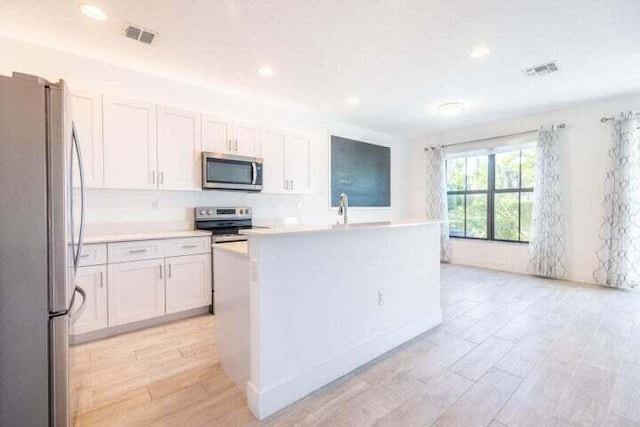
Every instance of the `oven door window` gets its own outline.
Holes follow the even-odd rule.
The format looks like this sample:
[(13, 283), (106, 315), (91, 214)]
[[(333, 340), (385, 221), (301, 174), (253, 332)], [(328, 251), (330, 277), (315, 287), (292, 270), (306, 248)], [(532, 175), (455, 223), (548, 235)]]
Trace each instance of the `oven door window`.
[(207, 182), (212, 183), (246, 184), (252, 184), (253, 178), (253, 167), (251, 163), (230, 160), (216, 159), (207, 159), (207, 171), (206, 176)]

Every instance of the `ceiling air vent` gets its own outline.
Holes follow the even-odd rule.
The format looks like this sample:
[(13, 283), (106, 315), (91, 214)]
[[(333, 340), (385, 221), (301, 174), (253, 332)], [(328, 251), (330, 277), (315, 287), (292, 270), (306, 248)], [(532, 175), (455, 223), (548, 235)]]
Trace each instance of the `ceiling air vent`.
[(150, 45), (153, 41), (157, 34), (157, 33), (147, 30), (141, 28), (137, 26), (131, 24), (125, 23), (124, 28), (124, 33), (126, 37), (130, 38), (143, 43)]
[(554, 62), (550, 62), (545, 64), (540, 65), (529, 68), (523, 71), (525, 75), (532, 77), (533, 76), (540, 76), (550, 74), (559, 71), (558, 65)]

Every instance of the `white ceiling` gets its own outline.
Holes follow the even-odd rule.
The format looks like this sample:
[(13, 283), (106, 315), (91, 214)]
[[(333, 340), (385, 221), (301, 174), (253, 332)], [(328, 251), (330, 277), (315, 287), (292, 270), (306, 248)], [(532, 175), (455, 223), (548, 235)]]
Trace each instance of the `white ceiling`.
[[(233, 92), (295, 106), (333, 119), (400, 136), (416, 137), (456, 128), (556, 107), (572, 101), (640, 90), (640, 0), (237, 0), (86, 0), (101, 5), (110, 17), (106, 22), (94, 21), (79, 13), (74, 0), (1, 0), (0, 5), (0, 34), (138, 69), (169, 74)], [(125, 38), (121, 32), (124, 21), (160, 32), (152, 48)], [(433, 109), (440, 103), (460, 99), (468, 104), (465, 114), (453, 118), (438, 116)], [(527, 79), (522, 69), (556, 59), (561, 71), (554, 75)], [(469, 57), (472, 48), (484, 44), (492, 49), (491, 55), (477, 60)], [(258, 67), (267, 63), (275, 69), (275, 75), (267, 79), (256, 74)], [(354, 107), (345, 102), (349, 96), (357, 96), (361, 103)]]

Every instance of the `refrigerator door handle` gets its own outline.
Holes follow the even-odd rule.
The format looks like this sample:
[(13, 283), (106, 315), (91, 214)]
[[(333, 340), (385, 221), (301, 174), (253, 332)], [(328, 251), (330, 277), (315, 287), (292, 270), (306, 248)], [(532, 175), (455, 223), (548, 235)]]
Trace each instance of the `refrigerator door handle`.
[[(79, 286), (75, 286), (74, 291), (69, 309), (70, 315), (69, 315), (71, 326), (75, 323), (82, 314), (85, 309), (86, 305), (86, 293), (83, 288)], [(82, 297), (82, 302), (79, 308), (73, 312), (71, 312), (75, 301), (75, 297), (76, 293), (80, 294)]]
[[(75, 124), (75, 122), (72, 122), (72, 138), (73, 148), (77, 156), (80, 181), (80, 195), (81, 203), (80, 226), (77, 250), (73, 256), (74, 272), (77, 272), (79, 261), (82, 251), (84, 240), (84, 235), (86, 216), (86, 184), (85, 180), (83, 159), (79, 141)], [(73, 205), (71, 207), (71, 221), (72, 245), (75, 245), (73, 213)], [(71, 190), (71, 202), (73, 203), (73, 187)], [(71, 162), (71, 178), (73, 171), (72, 166), (74, 162)]]

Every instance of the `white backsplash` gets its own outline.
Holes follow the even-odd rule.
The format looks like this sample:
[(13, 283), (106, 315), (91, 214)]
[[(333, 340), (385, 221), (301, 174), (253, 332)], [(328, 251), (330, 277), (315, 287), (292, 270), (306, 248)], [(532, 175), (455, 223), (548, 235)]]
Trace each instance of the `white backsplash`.
[(88, 189), (87, 235), (96, 235), (147, 232), (187, 230), (194, 230), (194, 207), (199, 206), (247, 206), (253, 209), (254, 224), (269, 227), (301, 223), (306, 218), (307, 222), (321, 221), (320, 216), (329, 214), (328, 208), (319, 209), (318, 215), (303, 215), (304, 196), (259, 194), (238, 192), (204, 191), (185, 192), (171, 191), (119, 190)]

